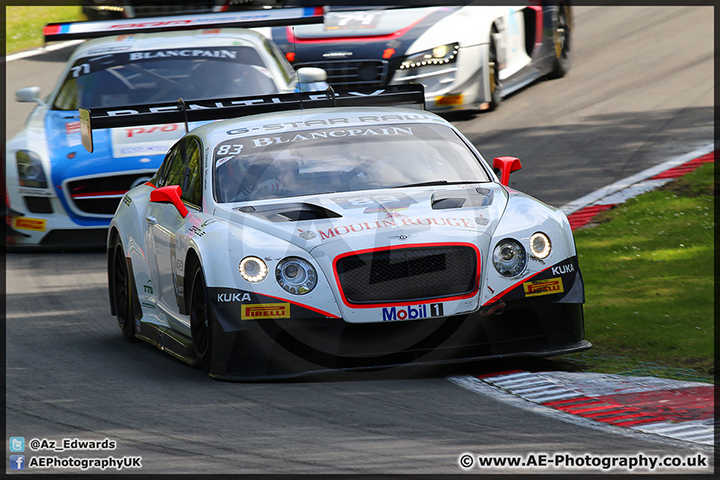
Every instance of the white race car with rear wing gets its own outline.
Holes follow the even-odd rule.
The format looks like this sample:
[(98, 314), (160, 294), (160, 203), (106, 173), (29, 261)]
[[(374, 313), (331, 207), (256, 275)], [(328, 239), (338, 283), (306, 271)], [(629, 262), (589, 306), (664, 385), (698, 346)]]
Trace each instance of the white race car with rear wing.
[(521, 167), (518, 158), (502, 157), (493, 160), (501, 180), (471, 143), (451, 123), (418, 107), (425, 103), (421, 85), (322, 94), (302, 93), (150, 105), (80, 111), (85, 147), (93, 149), (92, 128), (237, 117), (194, 128), (171, 147), (154, 178), (126, 193), (111, 223), (108, 240), (108, 266), (111, 307), (126, 338), (147, 340), (190, 364), (201, 364), (214, 378), (238, 379), (285, 377), (326, 370), (351, 370), (521, 356), (549, 356), (588, 349), (583, 323), (584, 288), (570, 226), (563, 212), (507, 187), (509, 173)]
[(483, 5), (441, 5), (413, 7), (413, 2), (398, 7), (379, 7), (375, 5), (351, 6), (336, 4), (329, 8), (322, 23), (294, 27), (280, 26), (261, 30), (272, 38), (295, 67), (311, 66), (323, 68), (328, 73), (328, 83), (336, 89), (372, 88), (418, 82), (425, 86), (427, 109), (440, 112), (496, 108), (503, 98), (543, 77), (555, 78), (564, 76), (570, 68), (572, 52), (573, 17), (570, 0), (529, 0), (515, 4)]
[(28, 87), (17, 92), (17, 100), (37, 103), (22, 130), (7, 143), (5, 161), (7, 245), (17, 248), (84, 248), (90, 245), (104, 246), (109, 223), (124, 193), (153, 176), (168, 149), (185, 131), (180, 123), (160, 123), (152, 125), (133, 125), (96, 132), (96, 151), (91, 155), (81, 147), (77, 108), (102, 108), (138, 103), (154, 103), (184, 99), (255, 95), (327, 88), (322, 72), (315, 69), (296, 73), (273, 43), (252, 30), (236, 27), (321, 21), (323, 8), (300, 8), (239, 12), (204, 16), (176, 16), (137, 20), (51, 24), (45, 27), (46, 40), (52, 41), (99, 37), (82, 44), (73, 52), (57, 85), (43, 100), (38, 87)]

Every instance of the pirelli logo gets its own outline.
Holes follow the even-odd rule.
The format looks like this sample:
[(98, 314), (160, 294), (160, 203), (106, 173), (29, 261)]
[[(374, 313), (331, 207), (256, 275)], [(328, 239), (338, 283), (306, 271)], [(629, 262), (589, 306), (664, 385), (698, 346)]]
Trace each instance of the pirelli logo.
[(290, 303), (278, 303), (276, 304), (264, 304), (242, 305), (241, 316), (242, 320), (253, 319), (287, 318), (290, 318)]
[(450, 95), (448, 96), (437, 96), (435, 100), (436, 106), (451, 106), (458, 105), (462, 104), (463, 100), (463, 95)]
[(46, 231), (46, 219), (38, 219), (23, 217), (15, 217), (14, 228), (19, 229), (38, 231)]
[(562, 278), (553, 278), (551, 279), (534, 281), (523, 283), (523, 287), (526, 297), (537, 296), (560, 293), (564, 292)]

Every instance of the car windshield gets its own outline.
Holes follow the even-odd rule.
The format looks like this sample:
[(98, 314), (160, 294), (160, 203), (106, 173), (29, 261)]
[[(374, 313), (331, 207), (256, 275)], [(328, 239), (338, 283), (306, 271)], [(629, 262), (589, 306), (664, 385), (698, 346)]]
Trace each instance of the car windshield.
[(79, 108), (110, 107), (147, 103), (175, 102), (180, 97), (189, 100), (277, 93), (278, 89), (261, 57), (254, 48), (245, 46), (205, 47), (153, 50), (107, 54), (78, 59), (70, 69), (53, 104), (53, 108), (59, 110), (75, 110)]
[(220, 203), (238, 202), (314, 194), (442, 184), (487, 182), (490, 178), (474, 154), (452, 129), (446, 126), (427, 124), (386, 124), (377, 126), (332, 128), (307, 131), (295, 131), (232, 139), (219, 143), (214, 150), (214, 191), (216, 200)]

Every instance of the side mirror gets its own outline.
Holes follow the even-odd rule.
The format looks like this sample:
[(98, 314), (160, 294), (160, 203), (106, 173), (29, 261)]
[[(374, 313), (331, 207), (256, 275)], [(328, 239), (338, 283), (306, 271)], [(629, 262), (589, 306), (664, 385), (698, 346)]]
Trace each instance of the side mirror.
[(505, 156), (493, 158), (493, 170), (500, 178), (500, 183), (505, 186), (508, 186), (510, 173), (521, 169), (521, 164), (519, 159), (515, 157)]
[(150, 202), (159, 203), (170, 203), (174, 205), (182, 217), (183, 219), (188, 215), (188, 210), (181, 199), (181, 187), (177, 185), (173, 185), (155, 189), (150, 194)]
[(40, 99), (40, 87), (35, 86), (33, 87), (29, 87), (23, 88), (15, 92), (16, 101), (21, 102), (35, 102), (41, 104), (42, 102)]
[(302, 67), (297, 70), (298, 80), (298, 85), (297, 90), (302, 92), (315, 91), (324, 91), (328, 88), (327, 79), (327, 74), (324, 69), (315, 67)]

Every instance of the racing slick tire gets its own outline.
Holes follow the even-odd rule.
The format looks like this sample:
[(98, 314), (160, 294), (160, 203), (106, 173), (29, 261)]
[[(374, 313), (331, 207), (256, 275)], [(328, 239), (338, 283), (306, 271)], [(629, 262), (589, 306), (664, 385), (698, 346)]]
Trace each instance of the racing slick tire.
[(206, 372), (210, 372), (212, 355), (212, 323), (207, 301), (208, 298), (206, 286), (201, 266), (198, 263), (195, 267), (192, 276), (190, 303), (190, 326), (193, 348), (200, 365)]
[(113, 298), (117, 321), (124, 338), (128, 341), (135, 341), (135, 320), (130, 273), (128, 267), (127, 261), (120, 239), (116, 236), (113, 243), (112, 250), (112, 277)]
[(568, 2), (561, 2), (558, 7), (558, 12), (553, 33), (554, 40), (555, 56), (553, 63), (553, 68), (548, 75), (550, 79), (563, 77), (569, 70), (571, 61), (571, 44), (572, 22), (572, 12)]
[(497, 45), (493, 36), (497, 35), (497, 31), (494, 26), (491, 32), (488, 50), (488, 62), (486, 70), (487, 79), (490, 89), (490, 98), (488, 104), (488, 110), (493, 111), (498, 107), (502, 99), (501, 94), (502, 86), (499, 79), (499, 64), (497, 52)]

